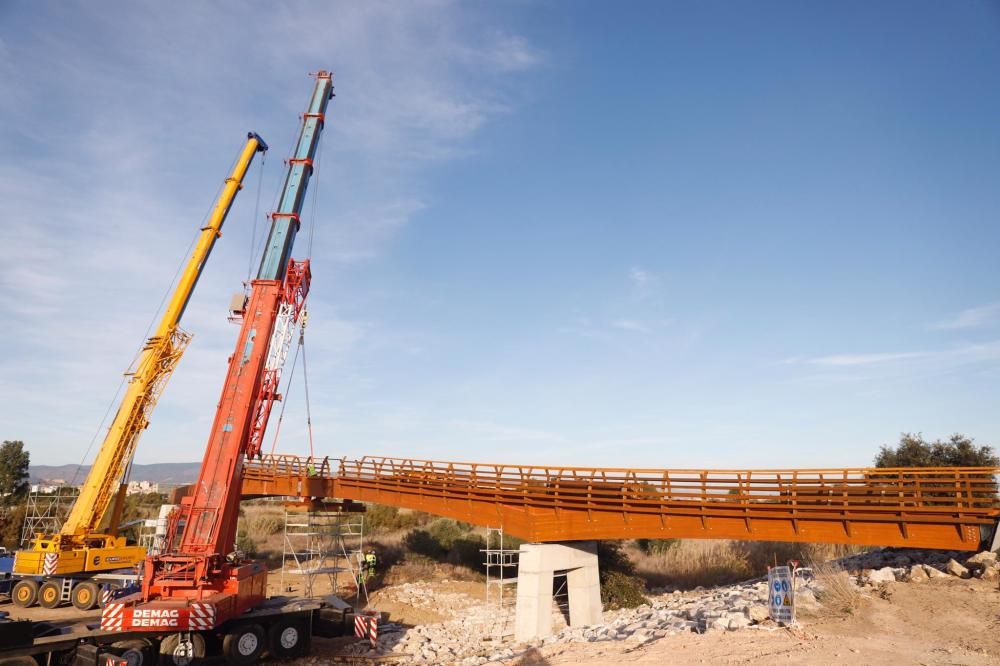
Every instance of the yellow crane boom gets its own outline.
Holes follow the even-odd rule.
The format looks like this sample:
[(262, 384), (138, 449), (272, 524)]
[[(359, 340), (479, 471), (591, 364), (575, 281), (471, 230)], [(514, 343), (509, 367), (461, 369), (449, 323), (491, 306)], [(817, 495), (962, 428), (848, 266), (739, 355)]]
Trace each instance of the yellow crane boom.
[[(127, 545), (124, 538), (117, 535), (125, 473), (133, 457), (139, 438), (149, 423), (149, 416), (191, 337), (178, 325), (238, 191), (256, 153), (267, 151), (267, 145), (256, 133), (250, 133), (247, 140), (182, 273), (158, 326), (141, 351), (114, 419), (67, 519), (57, 535), (37, 535), (29, 549), (18, 553), (14, 568), (16, 573), (36, 575), (61, 576), (100, 571), (130, 566), (142, 561), (146, 554), (144, 548)], [(40, 601), (46, 606), (44, 585)]]

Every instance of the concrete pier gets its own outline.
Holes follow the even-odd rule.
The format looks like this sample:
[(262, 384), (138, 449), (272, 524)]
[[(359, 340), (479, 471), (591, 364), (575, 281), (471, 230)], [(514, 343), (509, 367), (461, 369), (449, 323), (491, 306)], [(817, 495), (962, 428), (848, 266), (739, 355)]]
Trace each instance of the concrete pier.
[(592, 541), (569, 542), (521, 545), (519, 557), (515, 630), (515, 640), (522, 641), (549, 636), (552, 632), (553, 579), (556, 571), (566, 573), (569, 604), (569, 625), (574, 626), (598, 624), (603, 621), (596, 542)]

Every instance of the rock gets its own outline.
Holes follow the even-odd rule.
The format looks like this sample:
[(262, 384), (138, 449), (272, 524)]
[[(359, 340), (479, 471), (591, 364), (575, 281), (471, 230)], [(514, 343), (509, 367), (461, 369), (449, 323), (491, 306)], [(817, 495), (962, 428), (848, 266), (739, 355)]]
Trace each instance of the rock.
[(764, 622), (763, 621), (769, 618), (769, 612), (767, 607), (763, 605), (751, 605), (746, 613), (748, 620), (754, 623)]
[(868, 583), (874, 585), (879, 583), (896, 582), (896, 576), (894, 570), (890, 567), (884, 567), (870, 572), (867, 577)]
[(714, 618), (706, 621), (706, 625), (705, 627), (706, 631), (713, 630), (727, 630), (729, 627), (729, 620), (722, 618)]
[(807, 588), (798, 590), (795, 594), (795, 604), (803, 608), (814, 608), (818, 607), (819, 603), (813, 591)]
[(970, 573), (968, 569), (953, 559), (950, 559), (945, 565), (945, 572), (953, 576), (964, 578), (970, 578)]
[(728, 629), (731, 630), (736, 630), (744, 628), (750, 626), (751, 622), (750, 619), (744, 616), (734, 616), (729, 620)]
[(984, 551), (973, 555), (966, 560), (966, 565), (970, 564), (987, 566), (998, 562), (998, 556), (996, 552)]
[(928, 580), (929, 577), (923, 565), (916, 564), (911, 566), (908, 575), (908, 580), (911, 582), (922, 582)]
[(947, 574), (934, 567), (925, 564), (923, 567), (929, 578), (946, 578)]
[(1000, 577), (1000, 566), (991, 566), (984, 569), (980, 572), (979, 577), (983, 580), (991, 581), (996, 580)]

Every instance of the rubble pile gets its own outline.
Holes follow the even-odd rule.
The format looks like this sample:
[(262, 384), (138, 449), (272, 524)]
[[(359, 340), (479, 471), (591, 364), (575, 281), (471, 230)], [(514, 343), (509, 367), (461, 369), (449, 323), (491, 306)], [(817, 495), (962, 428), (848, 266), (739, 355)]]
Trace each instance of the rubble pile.
[(990, 581), (1000, 580), (1000, 560), (995, 552), (985, 551), (971, 555), (961, 551), (928, 551), (902, 549), (875, 551), (843, 558), (836, 564), (852, 574), (860, 585), (875, 585), (892, 582), (921, 582), (934, 578), (958, 577), (963, 579), (974, 578)]
[[(403, 663), (475, 666), (510, 659), (529, 649), (564, 642), (625, 641), (636, 647), (682, 632), (702, 633), (740, 630), (768, 623), (767, 580), (759, 579), (738, 584), (709, 589), (699, 588), (688, 592), (655, 590), (648, 604), (636, 608), (605, 612), (603, 624), (568, 628), (562, 613), (553, 609), (553, 636), (517, 645), (512, 638), (514, 609), (489, 607), (465, 594), (436, 593), (432, 585), (421, 583), (403, 585), (393, 592), (394, 598), (415, 605), (449, 610), (455, 615), (451, 621), (408, 628), (389, 623), (380, 627), (377, 647), (373, 652), (366, 643), (359, 642), (349, 648), (353, 654), (397, 655)], [(918, 583), (935, 578), (977, 578), (990, 581), (1000, 579), (1000, 562), (996, 553), (984, 552), (972, 555), (959, 552), (903, 550), (881, 550), (846, 557), (829, 564), (835, 569), (843, 569), (859, 589), (898, 583)], [(823, 592), (822, 575), (818, 579), (808, 569), (798, 572), (794, 602), (799, 612), (818, 611)]]

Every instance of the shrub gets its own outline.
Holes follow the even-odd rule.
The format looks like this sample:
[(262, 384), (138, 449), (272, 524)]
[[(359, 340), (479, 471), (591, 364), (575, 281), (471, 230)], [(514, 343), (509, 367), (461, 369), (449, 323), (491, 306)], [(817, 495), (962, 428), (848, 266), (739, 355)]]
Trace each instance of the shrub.
[(393, 532), (406, 529), (410, 529), (427, 524), (431, 519), (428, 513), (409, 511), (401, 512), (399, 508), (394, 506), (375, 504), (366, 505), (365, 519), (365, 529), (370, 534), (377, 534)]
[[(525, 541), (525, 540), (515, 536), (504, 534), (502, 545), (505, 550), (514, 550), (519, 548)], [(489, 543), (491, 548), (501, 548), (500, 535), (497, 533), (490, 533)]]
[(460, 522), (445, 518), (440, 518), (430, 523), (425, 530), (436, 539), (445, 550), (449, 550), (455, 541), (464, 537), (471, 532), (472, 526), (467, 523)]
[(597, 553), (599, 566), (602, 571), (616, 571), (622, 573), (632, 575), (635, 571), (635, 566), (623, 549), (623, 543), (620, 541), (599, 541), (597, 547)]
[(843, 569), (831, 563), (813, 565), (813, 570), (819, 585), (816, 596), (818, 601), (829, 610), (838, 613), (851, 614), (860, 607), (861, 599), (861, 594), (849, 575)]
[(477, 571), (482, 571), (484, 559), (482, 551), (486, 545), (485, 540), (480, 536), (471, 532), (473, 526), (443, 518), (434, 521), (424, 529), (414, 529), (407, 533), (403, 540), (403, 545), (409, 552), (438, 561), (467, 567)]
[(440, 541), (426, 530), (420, 529), (414, 529), (407, 533), (403, 540), (404, 547), (410, 552), (433, 559), (439, 559), (444, 556), (446, 549), (441, 545)]
[(249, 515), (244, 519), (247, 534), (254, 539), (265, 539), (270, 536), (282, 531), (284, 526), (281, 518), (275, 515), (263, 514)]
[(486, 546), (485, 540), (477, 535), (470, 535), (455, 540), (452, 545), (447, 554), (447, 561), (451, 564), (460, 565), (478, 571), (484, 570), (485, 555), (482, 551)]
[(680, 542), (680, 539), (637, 539), (636, 544), (640, 551), (648, 555), (663, 555), (677, 547)]
[(0, 519), (0, 545), (12, 550), (19, 547), (22, 528), (26, 512), (26, 505), (18, 505), (10, 509), (6, 516)]
[(645, 595), (645, 587), (643, 581), (638, 577), (617, 571), (602, 571), (600, 576), (601, 580), (601, 600), (606, 610), (615, 610), (623, 608), (634, 608), (649, 602)]
[(255, 541), (250, 537), (245, 528), (239, 528), (236, 543), (236, 550), (247, 557), (254, 557), (257, 553), (257, 547)]

